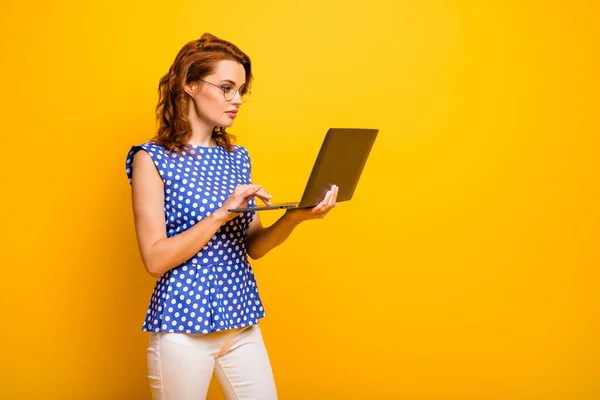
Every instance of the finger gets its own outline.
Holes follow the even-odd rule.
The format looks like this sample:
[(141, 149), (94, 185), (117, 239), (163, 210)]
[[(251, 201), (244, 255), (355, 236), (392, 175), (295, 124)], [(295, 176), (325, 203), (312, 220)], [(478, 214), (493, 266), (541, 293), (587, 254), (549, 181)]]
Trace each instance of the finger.
[(337, 195), (337, 186), (333, 185), (330, 191), (331, 192), (331, 196), (330, 196), (328, 201), (327, 208), (328, 210), (332, 208), (336, 201)]
[(251, 198), (255, 196), (261, 199), (266, 205), (270, 205), (271, 204), (270, 200), (273, 196), (271, 195), (264, 190), (261, 185), (259, 190), (253, 193), (252, 191), (246, 196), (246, 200), (250, 200)]
[(315, 213), (318, 214), (322, 213), (326, 206), (329, 198), (331, 196), (331, 192), (329, 191), (328, 191), (323, 199), (314, 209)]
[(273, 197), (263, 189), (261, 188), (256, 194), (256, 196), (260, 198), (265, 204), (270, 205), (270, 199)]
[(330, 191), (328, 191), (325, 195), (321, 202), (314, 207), (310, 209), (310, 211), (313, 216), (314, 217), (318, 217), (323, 211), (327, 203), (328, 198), (330, 195)]
[(233, 195), (234, 194), (238, 195), (246, 190), (249, 185), (241, 184), (240, 185), (236, 185), (233, 191)]
[(252, 191), (246, 192), (246, 196), (244, 197), (243, 198), (242, 202), (248, 204), (251, 200), (251, 199), (255, 197), (259, 197), (266, 205), (271, 205), (270, 199), (272, 196), (267, 194), (265, 197), (265, 195), (261, 195), (260, 192), (254, 192), (254, 190), (250, 190)]
[(323, 201), (323, 208), (324, 210), (328, 210), (331, 206), (335, 193), (335, 185), (328, 190)]
[(245, 198), (254, 196), (256, 192), (257, 192), (262, 189), (262, 185), (247, 185), (239, 194), (240, 197)]
[(321, 219), (325, 217), (330, 210), (335, 206), (336, 202), (335, 203), (336, 195), (336, 187), (334, 184), (331, 189), (327, 193), (320, 206), (318, 210), (315, 210), (316, 214), (316, 217)]
[(268, 198), (272, 198), (272, 197), (265, 189), (261, 187), (261, 188), (257, 193), (256, 192), (257, 196)]

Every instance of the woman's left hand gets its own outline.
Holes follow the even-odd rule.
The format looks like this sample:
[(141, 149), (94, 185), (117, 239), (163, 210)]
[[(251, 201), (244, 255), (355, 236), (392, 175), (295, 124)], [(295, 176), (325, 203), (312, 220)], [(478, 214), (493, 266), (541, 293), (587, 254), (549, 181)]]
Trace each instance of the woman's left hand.
[(312, 208), (290, 209), (286, 211), (286, 214), (292, 218), (297, 222), (302, 222), (307, 220), (324, 218), (330, 210), (337, 206), (338, 186), (333, 185), (319, 204)]

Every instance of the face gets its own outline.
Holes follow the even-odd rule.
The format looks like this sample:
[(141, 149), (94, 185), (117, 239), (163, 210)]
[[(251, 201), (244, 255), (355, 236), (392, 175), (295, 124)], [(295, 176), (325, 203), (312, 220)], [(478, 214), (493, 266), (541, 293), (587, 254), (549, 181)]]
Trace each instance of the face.
[(242, 65), (236, 61), (224, 60), (216, 64), (213, 73), (202, 79), (207, 82), (199, 81), (185, 87), (186, 92), (191, 96), (193, 104), (193, 110), (199, 119), (211, 126), (228, 127), (232, 125), (242, 101), (238, 93), (235, 93), (233, 99), (227, 101), (223, 94), (223, 89), (228, 90), (231, 96), (236, 89), (242, 87), (245, 83), (245, 71)]

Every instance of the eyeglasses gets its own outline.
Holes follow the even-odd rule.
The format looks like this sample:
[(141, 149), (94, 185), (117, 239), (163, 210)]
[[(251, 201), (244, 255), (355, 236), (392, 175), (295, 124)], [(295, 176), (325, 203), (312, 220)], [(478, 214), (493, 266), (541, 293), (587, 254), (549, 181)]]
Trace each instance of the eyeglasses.
[(250, 90), (247, 90), (246, 86), (242, 86), (242, 88), (238, 88), (234, 83), (229, 83), (221, 85), (217, 85), (199, 78), (200, 81), (210, 84), (212, 86), (213, 86), (222, 90), (225, 101), (232, 101), (237, 93), (238, 93), (242, 103), (244, 103), (248, 101), (250, 97)]

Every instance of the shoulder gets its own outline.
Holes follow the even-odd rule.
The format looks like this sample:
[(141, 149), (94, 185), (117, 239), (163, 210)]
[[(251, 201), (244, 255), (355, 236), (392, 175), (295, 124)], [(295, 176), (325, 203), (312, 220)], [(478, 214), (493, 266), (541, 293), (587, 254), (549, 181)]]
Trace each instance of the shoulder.
[(147, 153), (153, 158), (156, 156), (160, 156), (160, 158), (164, 157), (167, 153), (166, 149), (162, 146), (149, 142), (145, 143), (137, 144), (132, 146), (129, 151), (128, 156), (133, 156), (141, 150), (143, 150)]
[(234, 152), (233, 153), (234, 157), (239, 158), (246, 160), (246, 158), (249, 162), (250, 158), (250, 155), (248, 151), (245, 147), (237, 145), (234, 145), (233, 148), (234, 148)]
[(130, 185), (133, 177), (133, 165), (135, 164), (136, 168), (136, 172), (146, 171), (156, 169), (161, 176), (164, 174), (165, 162), (169, 158), (164, 147), (149, 142), (145, 143), (134, 145), (128, 151), (126, 159), (126, 171)]
[(250, 173), (252, 168), (251, 159), (248, 150), (242, 146), (234, 145), (234, 153), (233, 157), (235, 158), (235, 162), (241, 169), (242, 173)]
[(143, 153), (144, 153), (152, 159), (157, 166), (166, 162), (173, 155), (165, 147), (149, 142), (146, 143), (138, 144), (131, 147), (127, 155), (127, 162), (131, 164), (135, 158), (135, 160), (146, 157)]

